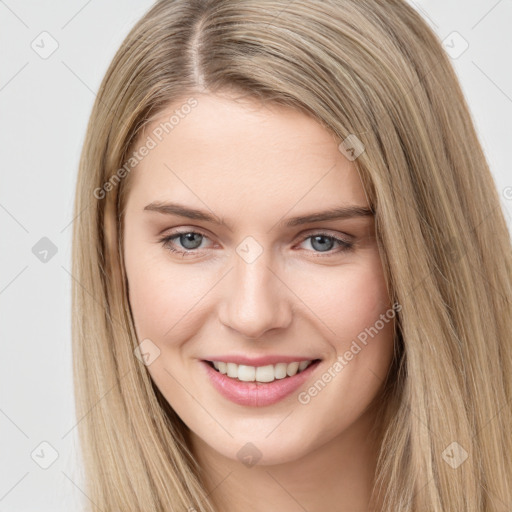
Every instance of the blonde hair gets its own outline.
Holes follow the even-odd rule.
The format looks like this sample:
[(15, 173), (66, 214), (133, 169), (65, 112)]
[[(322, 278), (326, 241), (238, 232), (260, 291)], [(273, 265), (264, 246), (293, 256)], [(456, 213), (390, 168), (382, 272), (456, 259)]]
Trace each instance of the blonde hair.
[[(512, 504), (512, 426), (511, 261), (510, 239), (497, 192), (452, 65), (437, 38), (418, 13), (401, 0), (168, 0), (156, 3), (129, 33), (113, 60), (100, 87), (89, 122), (77, 180), (73, 242), (73, 349), (77, 418), (89, 499), (101, 510), (213, 512), (214, 508), (202, 481), (200, 468), (189, 450), (187, 428), (154, 385), (144, 364), (133, 354), (138, 343), (129, 306), (122, 250), (123, 214), (130, 171), (120, 172), (147, 126), (168, 105), (194, 97), (195, 93), (234, 90), (260, 101), (282, 105), (310, 114), (342, 141), (353, 133), (364, 145), (364, 152), (354, 161), (375, 214), (378, 243), (391, 298), (402, 306), (397, 318), (395, 361), (385, 386), (385, 405), (380, 416), (382, 438), (373, 497), (383, 512), (493, 511)], [(454, 454), (461, 459), (468, 458), (457, 467), (449, 463)]]

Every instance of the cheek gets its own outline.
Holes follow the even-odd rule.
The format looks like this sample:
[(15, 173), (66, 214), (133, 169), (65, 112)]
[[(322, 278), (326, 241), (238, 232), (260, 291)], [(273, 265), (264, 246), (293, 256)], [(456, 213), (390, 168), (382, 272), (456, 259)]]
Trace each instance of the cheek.
[(346, 341), (357, 337), (360, 332), (374, 324), (379, 319), (381, 314), (386, 313), (391, 307), (380, 261), (377, 254), (370, 254), (359, 262), (347, 265), (341, 265), (337, 268), (319, 269), (312, 285), (311, 279), (303, 279), (296, 277), (302, 284), (309, 283), (308, 287), (302, 286), (299, 294), (323, 326), (322, 331), (326, 333), (326, 337), (342, 344)]
[(394, 340), (394, 322), (395, 312), (391, 306), (379, 256), (376, 250), (356, 263), (322, 270), (316, 277), (314, 287), (302, 288), (301, 296), (313, 313), (317, 329), (333, 349), (333, 362), (339, 360), (341, 365), (331, 370), (334, 375), (344, 374), (333, 387), (342, 386), (339, 392), (345, 396), (350, 395), (361, 397), (373, 395), (380, 382), (384, 380), (392, 359)]
[[(207, 291), (207, 284), (204, 279), (198, 279), (198, 272), (192, 270), (192, 265), (176, 265), (166, 259), (165, 254), (160, 254), (152, 248), (145, 252), (127, 244), (127, 251), (125, 261), (129, 287), (129, 298), (135, 324), (136, 331), (139, 339), (148, 338), (158, 340), (170, 337), (174, 338), (182, 333), (190, 317), (195, 316), (189, 313), (193, 307)], [(197, 305), (193, 311), (197, 314)]]
[(366, 268), (362, 268), (355, 272), (337, 287), (339, 293), (333, 294), (331, 317), (334, 324), (334, 329), (340, 339), (344, 339), (348, 337), (352, 339), (356, 338), (368, 328), (374, 325), (379, 319), (381, 314), (385, 313), (390, 307), (388, 295), (382, 274), (372, 266)]

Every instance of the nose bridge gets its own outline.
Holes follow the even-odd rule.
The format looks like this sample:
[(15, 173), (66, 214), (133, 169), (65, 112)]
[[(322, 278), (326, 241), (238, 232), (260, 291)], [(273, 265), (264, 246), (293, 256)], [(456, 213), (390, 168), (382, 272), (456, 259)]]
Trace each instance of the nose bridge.
[(253, 260), (244, 256), (236, 257), (233, 271), (230, 275), (226, 289), (222, 319), (223, 323), (237, 331), (245, 337), (258, 338), (267, 330), (279, 327), (285, 327), (291, 319), (291, 306), (283, 282), (276, 276), (277, 272), (271, 269), (271, 259), (270, 251), (262, 251), (260, 255)]

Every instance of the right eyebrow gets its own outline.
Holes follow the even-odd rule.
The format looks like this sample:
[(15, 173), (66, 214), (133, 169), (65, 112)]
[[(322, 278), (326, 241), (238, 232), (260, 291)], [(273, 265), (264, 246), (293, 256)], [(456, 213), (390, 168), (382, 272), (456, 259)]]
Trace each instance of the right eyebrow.
[(196, 220), (200, 220), (227, 227), (231, 229), (225, 221), (211, 214), (206, 211), (187, 207), (176, 203), (164, 203), (156, 201), (149, 204), (144, 207), (144, 210), (158, 212), (163, 214), (174, 215)]

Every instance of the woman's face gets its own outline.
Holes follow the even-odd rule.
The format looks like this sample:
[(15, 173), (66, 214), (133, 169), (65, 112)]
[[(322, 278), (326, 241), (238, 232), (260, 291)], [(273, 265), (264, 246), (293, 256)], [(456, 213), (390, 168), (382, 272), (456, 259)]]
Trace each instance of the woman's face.
[[(138, 146), (142, 160), (132, 171), (124, 221), (124, 250), (131, 308), (144, 361), (156, 385), (201, 445), (231, 459), (246, 460), (247, 455), (265, 465), (298, 459), (362, 424), (363, 414), (377, 394), (388, 371), (393, 351), (393, 311), (389, 302), (374, 232), (374, 222), (354, 163), (341, 152), (334, 137), (311, 118), (302, 113), (282, 107), (269, 107), (227, 96), (197, 94), (194, 101), (176, 103), (148, 128)], [(217, 371), (209, 361), (220, 361)]]

